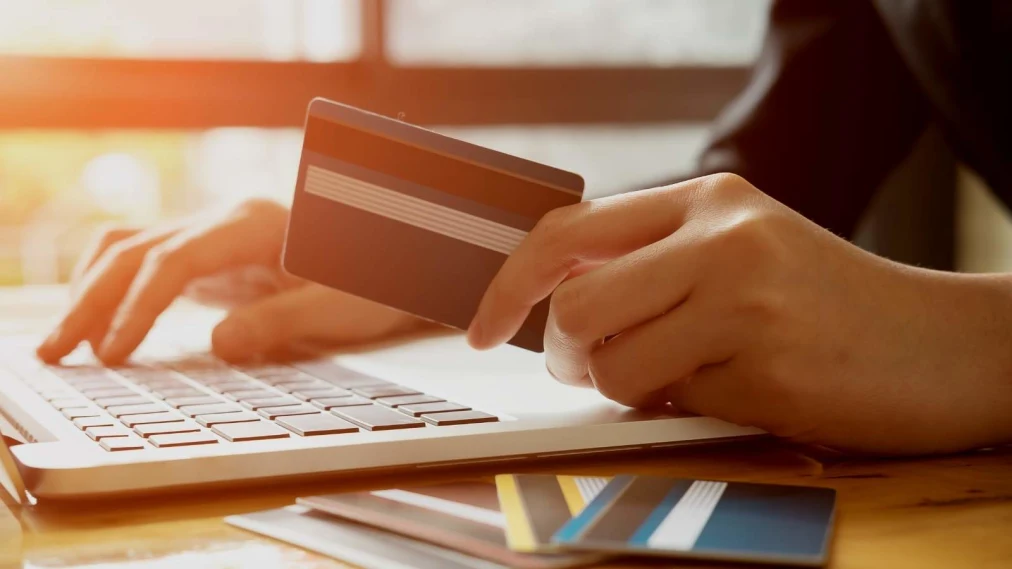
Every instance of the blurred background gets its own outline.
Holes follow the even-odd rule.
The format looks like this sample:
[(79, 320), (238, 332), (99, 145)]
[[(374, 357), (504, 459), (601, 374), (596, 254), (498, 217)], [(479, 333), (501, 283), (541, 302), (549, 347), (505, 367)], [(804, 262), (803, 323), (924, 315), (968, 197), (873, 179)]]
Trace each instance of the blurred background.
[[(294, 186), (305, 106), (313, 96), (324, 96), (436, 129), (451, 135), (583, 174), (591, 198), (688, 174), (707, 139), (708, 124), (745, 84), (765, 31), (769, 0), (0, 0), (0, 285), (62, 282), (96, 226), (107, 224), (145, 225), (214, 205), (262, 195), (288, 203)], [(906, 167), (891, 178), (861, 230), (860, 244), (898, 259), (940, 268), (995, 270), (1012, 266), (1012, 235), (1003, 212), (971, 176), (960, 171), (937, 134), (928, 132)], [(927, 185), (941, 200), (931, 208), (917, 207)]]

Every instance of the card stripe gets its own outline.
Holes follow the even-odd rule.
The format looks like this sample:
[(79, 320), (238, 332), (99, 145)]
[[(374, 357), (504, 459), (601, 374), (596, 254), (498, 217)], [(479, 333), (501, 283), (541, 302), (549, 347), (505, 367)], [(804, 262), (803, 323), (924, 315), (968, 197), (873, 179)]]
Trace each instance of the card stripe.
[(505, 516), (506, 522), (506, 537), (509, 547), (515, 551), (533, 551), (537, 545), (531, 526), (527, 523), (528, 519), (518, 491), (515, 477), (511, 475), (497, 475), (495, 478), (500, 507)]
[(606, 514), (608, 507), (612, 505), (616, 498), (624, 492), (634, 480), (634, 476), (625, 475), (613, 478), (609, 483), (595, 498), (592, 502), (587, 505), (579, 515), (573, 518), (559, 530), (553, 538), (553, 541), (564, 543), (574, 542), (583, 537), (584, 531)]
[(607, 477), (574, 477), (575, 482), (585, 505), (593, 500), (604, 488), (611, 479)]
[(476, 216), (333, 172), (309, 164), (306, 174), (305, 189), (308, 193), (349, 206), (478, 246), (508, 255), (513, 251), (526, 236), (527, 232)]
[(691, 481), (687, 480), (679, 480), (672, 488), (657, 507), (653, 511), (647, 519), (637, 530), (629, 540), (630, 545), (641, 546), (646, 546), (650, 537), (665, 519), (673, 507), (684, 497), (691, 486)]
[(571, 517), (576, 516), (583, 508), (587, 503), (580, 491), (579, 486), (579, 477), (560, 475), (557, 478), (559, 486), (563, 495)]
[(685, 494), (652, 533), (646, 543), (650, 547), (687, 551), (692, 549), (718, 503), (727, 486), (726, 482), (702, 481), (694, 481)]
[(652, 477), (635, 477), (624, 493), (618, 497), (607, 511), (583, 536), (585, 542), (627, 542), (641, 525), (648, 519), (656, 507), (680, 480)]
[(537, 544), (550, 544), (552, 537), (556, 531), (571, 519), (566, 501), (557, 477), (552, 475), (521, 475), (513, 477), (517, 487), (520, 499), (524, 507), (528, 524)]

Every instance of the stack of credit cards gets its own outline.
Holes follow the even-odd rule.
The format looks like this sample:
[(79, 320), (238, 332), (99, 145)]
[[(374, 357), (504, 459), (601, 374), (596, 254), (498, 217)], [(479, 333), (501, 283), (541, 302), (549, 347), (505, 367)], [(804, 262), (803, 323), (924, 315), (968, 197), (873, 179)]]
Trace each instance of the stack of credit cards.
[(552, 569), (590, 565), (617, 556), (653, 556), (809, 566), (821, 566), (827, 561), (835, 504), (835, 491), (830, 489), (627, 475), (612, 478), (559, 475), (504, 474), (496, 476), (494, 485), (487, 482), (470, 482), (302, 498), (297, 506), (227, 519), (232, 524), (366, 567), (447, 567)]

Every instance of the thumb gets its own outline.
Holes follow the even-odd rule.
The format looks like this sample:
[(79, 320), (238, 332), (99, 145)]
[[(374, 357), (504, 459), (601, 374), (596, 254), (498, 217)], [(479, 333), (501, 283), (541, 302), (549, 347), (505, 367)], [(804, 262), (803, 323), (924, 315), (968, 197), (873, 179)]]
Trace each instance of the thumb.
[(228, 361), (240, 361), (287, 347), (304, 336), (303, 324), (313, 312), (320, 310), (320, 299), (309, 291), (300, 288), (273, 295), (231, 311), (213, 330), (211, 340), (213, 353)]

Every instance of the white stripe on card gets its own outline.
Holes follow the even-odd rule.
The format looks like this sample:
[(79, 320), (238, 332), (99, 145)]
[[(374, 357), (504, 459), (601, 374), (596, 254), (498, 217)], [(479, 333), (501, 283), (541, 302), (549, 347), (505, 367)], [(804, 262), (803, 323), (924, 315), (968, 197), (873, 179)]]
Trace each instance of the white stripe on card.
[(526, 231), (437, 204), (324, 169), (310, 164), (307, 170), (305, 189), (309, 193), (352, 207), (488, 249), (509, 255), (527, 235)]
[(602, 477), (575, 477), (575, 483), (585, 504), (589, 504), (600, 492), (607, 484), (610, 479)]
[(442, 513), (474, 522), (502, 529), (507, 528), (504, 514), (496, 511), (464, 503), (456, 502), (432, 496), (414, 493), (402, 490), (395, 489), (370, 492), (373, 496)]
[(673, 550), (688, 551), (692, 549), (696, 541), (704, 528), (727, 486), (726, 482), (704, 481), (695, 481), (648, 539), (647, 546)]

